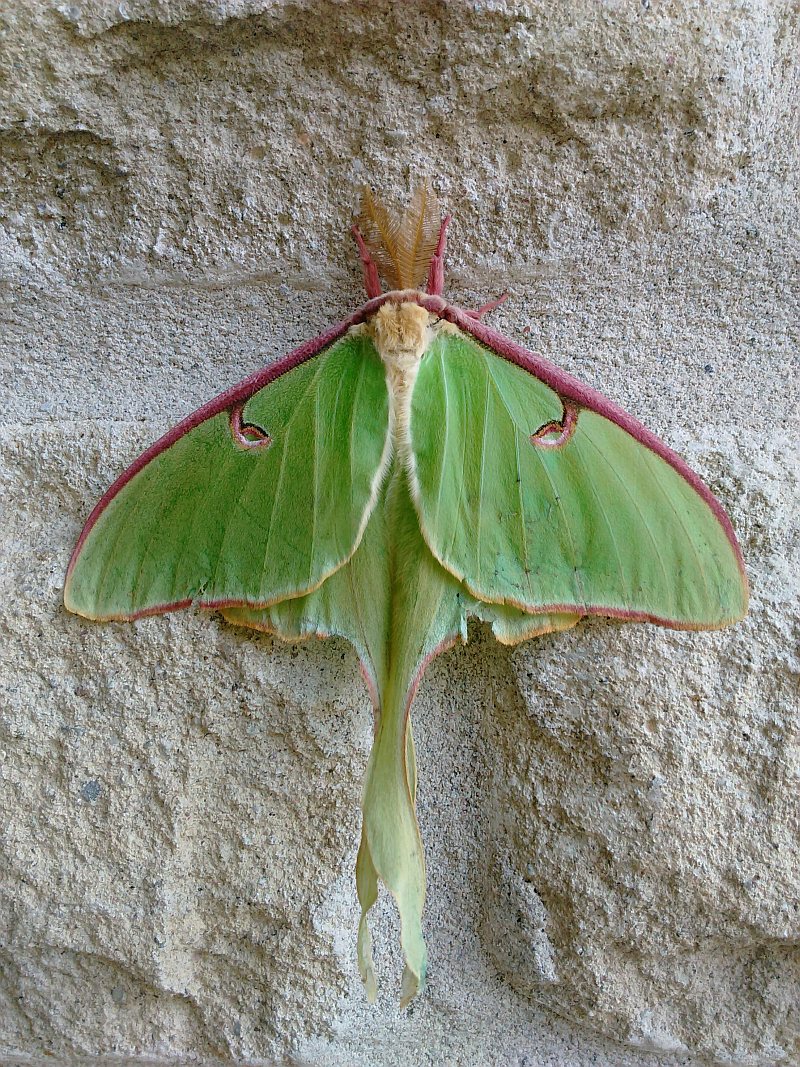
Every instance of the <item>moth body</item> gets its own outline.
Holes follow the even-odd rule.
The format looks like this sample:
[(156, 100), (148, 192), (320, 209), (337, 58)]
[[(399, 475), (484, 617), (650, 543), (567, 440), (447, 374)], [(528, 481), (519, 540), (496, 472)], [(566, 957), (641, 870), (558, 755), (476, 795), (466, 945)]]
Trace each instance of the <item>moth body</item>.
[(371, 336), (385, 368), (390, 407), (390, 423), (393, 448), (396, 454), (404, 459), (408, 458), (410, 435), (410, 413), (411, 399), (421, 360), (432, 340), (435, 317), (418, 303), (411, 301), (399, 303), (389, 301), (381, 306), (367, 324), (367, 331)]

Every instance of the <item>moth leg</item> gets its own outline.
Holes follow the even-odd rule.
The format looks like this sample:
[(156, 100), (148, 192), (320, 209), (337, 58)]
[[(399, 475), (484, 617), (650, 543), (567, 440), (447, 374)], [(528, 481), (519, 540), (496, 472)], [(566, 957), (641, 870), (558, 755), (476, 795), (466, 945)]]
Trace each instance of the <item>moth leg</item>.
[(510, 294), (506, 292), (496, 299), (485, 304), (475, 310), (467, 310), (466, 313), (470, 318), (480, 319), (489, 312), (495, 309), (502, 304), (508, 299)]
[(444, 287), (444, 261), (446, 245), (446, 230), (453, 216), (447, 215), (441, 223), (436, 249), (430, 263), (426, 286), (426, 290), (429, 295), (442, 295)]
[(367, 295), (370, 299), (382, 295), (382, 290), (377, 268), (364, 241), (363, 237), (358, 226), (354, 225), (351, 230), (357, 245), (362, 265), (364, 283)]

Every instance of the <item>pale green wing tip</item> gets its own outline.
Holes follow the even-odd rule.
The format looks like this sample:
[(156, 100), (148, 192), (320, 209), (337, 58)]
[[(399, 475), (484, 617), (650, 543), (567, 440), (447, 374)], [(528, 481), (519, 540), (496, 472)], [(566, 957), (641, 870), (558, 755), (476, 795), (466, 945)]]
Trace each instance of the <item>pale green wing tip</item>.
[[(406, 1007), (413, 997), (423, 989), (427, 964), (427, 952), (421, 928), (422, 899), (415, 894), (409, 899), (401, 892), (396, 891), (389, 886), (398, 908), (401, 928), (401, 943), (405, 964), (401, 988), (401, 1008)], [(357, 940), (357, 955), (359, 971), (365, 987), (368, 1001), (373, 1004), (377, 997), (377, 982), (375, 972), (371, 936), (366, 915), (378, 899), (378, 874), (374, 865), (366, 834), (363, 834), (356, 865), (356, 881), (361, 910)]]
[(362, 913), (359, 925), (357, 949), (359, 971), (366, 990), (367, 999), (370, 1004), (375, 1004), (377, 997), (377, 984), (374, 967), (371, 936), (366, 919), (366, 914)]
[[(368, 1002), (373, 1005), (377, 999), (377, 982), (374, 967), (371, 936), (365, 914), (361, 915), (358, 934), (358, 962), (359, 970), (365, 989)], [(400, 1010), (404, 1010), (415, 996), (424, 990), (426, 963), (426, 954), (423, 942), (422, 947), (423, 966), (419, 975), (406, 960), (404, 968), (400, 993)]]
[(356, 864), (356, 879), (357, 893), (361, 908), (357, 939), (357, 956), (359, 971), (365, 986), (368, 1002), (375, 1003), (377, 996), (377, 984), (374, 967), (371, 936), (367, 920), (367, 913), (377, 901), (378, 893), (377, 875), (372, 860), (363, 825), (362, 834)]
[(406, 963), (403, 975), (401, 986), (400, 1010), (404, 1010), (410, 1003), (413, 998), (424, 989), (425, 978), (424, 973), (419, 977)]
[[(424, 986), (427, 963), (427, 953), (416, 908), (403, 908), (397, 895), (393, 894), (398, 904), (401, 924), (401, 941), (405, 962), (401, 988), (400, 1008), (404, 1009)], [(367, 913), (377, 899), (377, 885), (373, 883), (374, 871), (367, 847), (362, 851), (363, 861), (357, 868), (357, 880), (361, 892), (362, 908), (357, 937), (357, 956), (359, 969), (369, 1003), (375, 1003), (377, 996), (377, 982), (375, 973), (371, 934), (368, 926)], [(413, 915), (403, 914), (409, 910), (413, 911)], [(408, 934), (409, 929), (413, 930), (412, 934)]]
[(400, 916), (401, 930), (401, 943), (405, 964), (401, 986), (400, 1009), (405, 1008), (414, 996), (424, 988), (427, 965), (427, 951), (421, 928), (421, 917), (422, 907), (420, 902), (418, 907), (413, 903), (406, 903), (405, 908), (397, 895), (393, 893), (397, 902)]

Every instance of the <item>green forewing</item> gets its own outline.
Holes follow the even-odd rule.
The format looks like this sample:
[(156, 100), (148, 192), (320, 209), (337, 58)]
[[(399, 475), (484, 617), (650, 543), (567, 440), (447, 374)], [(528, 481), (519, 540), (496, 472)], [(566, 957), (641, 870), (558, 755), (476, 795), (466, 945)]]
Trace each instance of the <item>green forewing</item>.
[(122, 618), (189, 600), (201, 604), (223, 601), (264, 603), (295, 596), (314, 587), (352, 555), (375, 497), (379, 472), (388, 444), (388, 397), (383, 366), (370, 339), (351, 332), (322, 352), (263, 387), (245, 402), (240, 421), (268, 434), (272, 442), (245, 447), (232, 433), (229, 411), (223, 411), (198, 424), (154, 457), (113, 496), (91, 529), (73, 565), (65, 593), (67, 608), (93, 618)]
[(556, 606), (571, 611), (641, 616), (685, 626), (719, 626), (741, 617), (746, 607), (746, 591), (735, 552), (718, 517), (700, 493), (667, 461), (608, 418), (586, 408), (578, 410), (576, 428), (564, 444), (549, 447), (530, 438), (545, 425), (564, 419), (565, 407), (558, 394), (534, 376), (458, 331), (439, 334), (422, 360), (412, 398), (411, 437), (415, 468), (415, 495), (423, 533), (436, 558), (482, 600), (516, 604), (533, 613)]

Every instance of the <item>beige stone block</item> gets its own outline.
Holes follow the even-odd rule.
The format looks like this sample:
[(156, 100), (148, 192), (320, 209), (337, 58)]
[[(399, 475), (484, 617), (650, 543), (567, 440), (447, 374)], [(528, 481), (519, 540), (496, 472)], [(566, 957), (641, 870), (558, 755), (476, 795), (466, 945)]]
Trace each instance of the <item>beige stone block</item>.
[[(737, 3), (317, 3), (30, 0), (0, 6), (0, 286), (3, 358), (0, 777), (0, 1061), (10, 1063), (201, 1062), (515, 1065), (792, 1064), (800, 1057), (800, 874), (798, 600), (798, 17), (794, 4), (753, 0)], [(67, 615), (60, 604), (64, 568), (85, 516), (106, 486), (155, 436), (208, 398), (350, 311), (362, 300), (356, 259), (346, 233), (362, 181), (399, 200), (427, 173), (454, 214), (447, 295), (469, 307), (509, 290), (492, 323), (620, 402), (685, 456), (729, 509), (752, 578), (752, 612), (740, 626), (717, 634), (676, 633), (598, 621), (509, 650), (482, 629), (430, 667), (415, 705), (422, 826), (430, 875), (426, 925), (431, 961), (428, 989), (406, 1015), (395, 1009), (399, 969), (393, 908), (383, 901), (375, 934), (382, 988), (378, 1007), (366, 1006), (355, 965), (354, 859), (372, 715), (353, 652), (339, 640), (288, 646), (195, 612), (125, 624), (94, 625)]]

